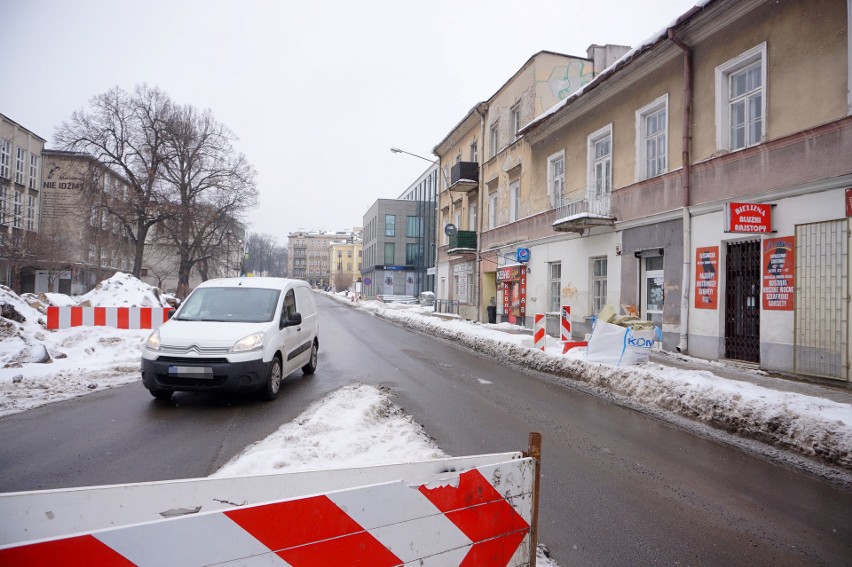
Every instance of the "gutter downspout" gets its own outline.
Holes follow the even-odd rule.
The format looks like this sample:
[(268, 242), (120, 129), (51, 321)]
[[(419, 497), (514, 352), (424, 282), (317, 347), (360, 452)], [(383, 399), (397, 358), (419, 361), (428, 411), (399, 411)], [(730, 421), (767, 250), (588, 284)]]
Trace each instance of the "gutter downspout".
[(476, 222), (478, 226), (474, 227), (477, 235), (476, 260), (477, 294), (477, 321), (482, 323), (483, 293), (483, 278), (481, 270), (481, 263), (482, 243), (480, 226), (482, 225), (482, 220), (484, 209), (484, 202), (483, 195), (484, 181), (482, 177), (482, 168), (480, 164), (483, 160), (481, 156), (484, 155), (487, 106), (483, 105), (478, 105), (476, 110), (480, 117), (480, 134), (479, 143), (483, 146), (477, 153), (477, 165), (479, 169), (478, 179), (479, 183), (477, 199), (477, 211)]
[(682, 160), (681, 180), (683, 195), (683, 267), (681, 291), (682, 298), (681, 303), (679, 343), (676, 347), (677, 352), (688, 353), (689, 293), (691, 278), (691, 217), (689, 208), (690, 204), (690, 129), (693, 97), (692, 84), (692, 73), (693, 69), (691, 48), (681, 41), (675, 34), (673, 28), (668, 28), (667, 33), (668, 39), (683, 51), (684, 104), (683, 115)]

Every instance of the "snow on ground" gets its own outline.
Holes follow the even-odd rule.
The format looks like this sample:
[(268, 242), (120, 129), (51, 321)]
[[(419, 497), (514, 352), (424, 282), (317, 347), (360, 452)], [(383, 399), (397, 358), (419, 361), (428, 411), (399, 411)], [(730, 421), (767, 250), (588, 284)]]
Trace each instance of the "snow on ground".
[[(294, 420), (281, 426), (276, 432), (247, 448), (217, 471), (211, 477), (225, 477), (361, 467), (393, 463), (418, 462), (448, 457), (413, 419), (394, 404), (385, 390), (361, 384), (353, 384), (339, 389), (312, 405)], [(547, 556), (546, 546), (541, 545), (537, 551), (537, 564), (543, 567), (558, 567), (557, 563)]]
[(99, 283), (93, 290), (79, 298), (76, 304), (97, 307), (159, 307), (168, 306), (165, 300), (165, 295), (158, 289), (141, 281), (129, 274), (117, 271), (112, 277)]

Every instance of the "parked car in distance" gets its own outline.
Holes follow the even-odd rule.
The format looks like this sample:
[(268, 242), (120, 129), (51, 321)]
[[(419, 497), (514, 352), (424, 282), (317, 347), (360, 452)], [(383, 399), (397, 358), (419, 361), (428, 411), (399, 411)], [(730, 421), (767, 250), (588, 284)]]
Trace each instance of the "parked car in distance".
[(149, 336), (142, 351), (142, 382), (155, 398), (168, 400), (175, 391), (259, 391), (269, 400), (278, 396), (282, 379), (299, 368), (307, 375), (313, 374), (317, 366), (319, 345), (317, 307), (311, 288), (305, 281), (280, 278), (240, 277), (205, 281), (192, 291), (172, 317)]

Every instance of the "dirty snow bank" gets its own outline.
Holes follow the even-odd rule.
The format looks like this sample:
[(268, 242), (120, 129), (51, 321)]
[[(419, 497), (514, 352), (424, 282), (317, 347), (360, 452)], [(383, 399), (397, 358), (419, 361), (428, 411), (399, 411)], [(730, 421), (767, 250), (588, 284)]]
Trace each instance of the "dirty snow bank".
[(672, 368), (653, 363), (630, 367), (618, 367), (585, 361), (585, 348), (573, 349), (563, 356), (559, 347), (550, 347), (544, 352), (524, 346), (530, 338), (523, 335), (511, 335), (464, 321), (445, 321), (435, 317), (425, 317), (396, 310), (382, 309), (370, 304), (367, 308), (380, 317), (480, 352), (493, 359), (554, 375), (562, 379), (581, 382), (595, 390), (656, 411), (664, 411), (702, 422), (745, 438), (754, 439), (776, 447), (852, 470), (852, 405), (795, 393), (781, 392), (749, 383), (721, 378), (708, 371), (692, 371)]

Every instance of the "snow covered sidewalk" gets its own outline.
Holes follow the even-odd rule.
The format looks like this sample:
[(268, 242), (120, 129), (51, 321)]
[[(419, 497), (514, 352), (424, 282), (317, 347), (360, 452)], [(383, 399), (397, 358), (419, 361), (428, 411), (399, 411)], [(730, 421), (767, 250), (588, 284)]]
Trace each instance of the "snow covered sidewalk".
[(364, 301), (356, 305), (344, 297), (332, 296), (339, 301), (419, 332), (440, 338), (483, 354), (493, 359), (534, 371), (544, 372), (590, 391), (612, 397), (621, 403), (660, 415), (676, 416), (703, 423), (745, 439), (753, 440), (852, 471), (852, 404), (720, 376), (712, 371), (713, 366), (707, 361), (708, 370), (688, 370), (657, 362), (650, 362), (639, 366), (619, 367), (586, 361), (584, 348), (573, 349), (563, 356), (557, 340), (549, 340), (545, 352), (529, 348), (530, 335), (507, 332), (518, 327), (506, 324), (490, 325), (432, 316), (430, 310)]

